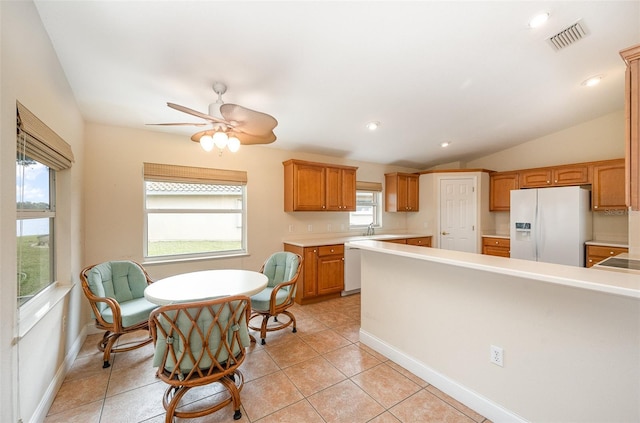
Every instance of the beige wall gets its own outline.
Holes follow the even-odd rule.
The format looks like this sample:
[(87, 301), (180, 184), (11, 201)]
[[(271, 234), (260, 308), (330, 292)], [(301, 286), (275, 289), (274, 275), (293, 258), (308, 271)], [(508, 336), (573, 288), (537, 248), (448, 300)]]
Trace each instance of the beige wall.
[[(202, 260), (168, 264), (146, 264), (151, 277), (158, 278), (186, 271), (227, 267), (257, 270), (268, 255), (283, 248), (282, 241), (287, 238), (315, 237), (360, 234), (363, 230), (349, 231), (348, 212), (284, 212), (284, 168), (281, 162), (293, 158), (328, 163), (358, 166), (357, 179), (384, 183), (384, 173), (396, 171), (416, 171), (411, 169), (351, 161), (332, 157), (294, 153), (264, 146), (243, 146), (236, 154), (226, 151), (221, 155), (215, 152), (206, 153), (186, 135), (176, 135), (87, 123), (86, 130), (85, 194), (86, 231), (85, 265), (111, 259), (131, 259), (142, 261), (144, 236), (143, 203), (144, 194), (142, 174), (143, 162), (150, 162), (246, 171), (247, 175), (248, 245), (249, 255), (244, 257)], [(406, 213), (383, 213), (383, 233), (406, 229)], [(295, 231), (288, 231), (291, 225)]]
[[(61, 284), (77, 283), (82, 259), (82, 231), (83, 221), (82, 200), (83, 122), (71, 90), (33, 4), (27, 1), (1, 2), (0, 3), (1, 56), (0, 73), (2, 95), (1, 100), (0, 194), (2, 199), (0, 207), (0, 268), (2, 272), (0, 287), (0, 370), (4, 380), (0, 387), (0, 422), (30, 421), (38, 413), (46, 412), (47, 404), (40, 403), (48, 391), (55, 390), (56, 378), (73, 349), (88, 320), (88, 312), (77, 284), (62, 301), (56, 304), (15, 347), (10, 344), (19, 331), (19, 324), (16, 318), (16, 215), (15, 208), (16, 100), (18, 100), (72, 146), (76, 161), (71, 170), (59, 172), (57, 180), (57, 231), (56, 248), (58, 256), (57, 276)], [(20, 365), (20, 377), (18, 382), (18, 360)]]
[(546, 166), (620, 158), (625, 157), (624, 118), (624, 110), (615, 112), (516, 146), (496, 153), (467, 162), (465, 168), (482, 168), (497, 171), (503, 171)]

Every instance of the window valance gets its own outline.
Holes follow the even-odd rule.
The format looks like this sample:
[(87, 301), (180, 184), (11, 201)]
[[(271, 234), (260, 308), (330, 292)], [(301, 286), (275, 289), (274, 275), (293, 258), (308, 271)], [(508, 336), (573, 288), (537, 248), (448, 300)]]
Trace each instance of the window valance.
[(67, 169), (71, 167), (74, 160), (73, 152), (70, 145), (19, 102), (16, 102), (17, 110), (17, 151), (40, 162), (57, 171)]
[(194, 183), (236, 184), (247, 184), (247, 175), (246, 171), (240, 171), (184, 166), (153, 163), (144, 163), (144, 179), (152, 181), (162, 181)]
[(375, 191), (382, 192), (382, 184), (378, 182), (377, 182), (356, 181), (356, 190), (369, 191)]

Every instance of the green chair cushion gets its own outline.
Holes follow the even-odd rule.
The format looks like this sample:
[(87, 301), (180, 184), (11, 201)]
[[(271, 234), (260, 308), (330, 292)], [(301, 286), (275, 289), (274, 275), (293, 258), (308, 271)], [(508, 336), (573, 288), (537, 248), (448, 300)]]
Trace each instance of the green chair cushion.
[[(254, 310), (268, 312), (270, 308), (270, 299), (274, 288), (268, 287), (251, 297), (251, 305)], [(288, 295), (288, 287), (283, 287), (285, 288), (279, 290), (276, 295), (276, 305), (280, 305), (287, 299)]]
[[(185, 350), (185, 342), (175, 331), (166, 319), (159, 315), (158, 322), (167, 333), (173, 334), (169, 340), (158, 329), (154, 355), (153, 368), (162, 365), (162, 361), (168, 345), (174, 349), (176, 356), (180, 357)], [(214, 312), (219, 314), (218, 323), (211, 329), (210, 334), (206, 342), (209, 350), (219, 363), (225, 363), (229, 358), (229, 353), (226, 348), (222, 348), (217, 352), (221, 338), (220, 328), (226, 327), (229, 321), (231, 312), (228, 304), (222, 304), (212, 307)], [(240, 322), (231, 326), (226, 336), (227, 341), (232, 347), (233, 357), (237, 356), (241, 349), (250, 346), (250, 339), (243, 305), (237, 313)], [(190, 334), (189, 342), (190, 348), (195, 358), (199, 357), (203, 350), (205, 342), (197, 331), (191, 330), (192, 324), (190, 319), (183, 314), (187, 312), (192, 316), (197, 313), (198, 307), (179, 310), (177, 325), (180, 332), (185, 335)], [(205, 307), (196, 321), (203, 334), (207, 334), (213, 321), (214, 317)], [(193, 368), (194, 363), (188, 355), (179, 364), (181, 373), (187, 373)], [(200, 369), (207, 369), (214, 363), (206, 351), (199, 365)], [(167, 371), (173, 371), (176, 364), (171, 355), (168, 354), (164, 367)], [(234, 331), (238, 331), (241, 345), (232, 342)], [(171, 319), (175, 319), (178, 310), (167, 311)], [(234, 307), (238, 303), (233, 301)], [(224, 307), (221, 312), (219, 307)]]
[(288, 252), (276, 252), (268, 259), (264, 266), (263, 273), (269, 279), (267, 287), (274, 287), (283, 282), (290, 281), (295, 275), (297, 271), (299, 263), (298, 256), (295, 254)]
[[(114, 298), (118, 303), (122, 304), (128, 301), (136, 299), (144, 298), (144, 290), (147, 286), (147, 279), (142, 269), (135, 263), (128, 261), (111, 261), (95, 265), (87, 274), (87, 281), (90, 289), (94, 295), (101, 297), (107, 297)], [(102, 315), (109, 307), (105, 303), (98, 303), (97, 306)]]
[[(127, 301), (119, 302), (121, 313), (123, 327), (128, 327), (142, 322), (148, 320), (150, 313), (159, 306), (152, 303), (143, 298), (138, 298)], [(101, 313), (102, 318), (109, 323), (113, 323), (113, 315), (110, 307), (107, 306)]]

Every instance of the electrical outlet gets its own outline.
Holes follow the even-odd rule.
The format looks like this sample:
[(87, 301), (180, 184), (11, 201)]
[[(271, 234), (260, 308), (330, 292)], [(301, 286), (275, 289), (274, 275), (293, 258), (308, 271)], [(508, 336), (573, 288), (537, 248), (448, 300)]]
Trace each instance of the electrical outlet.
[(496, 347), (498, 346), (491, 345), (490, 350), (490, 362), (499, 366), (502, 367), (504, 366), (504, 362), (503, 349), (500, 347)]
[(308, 228), (308, 232), (312, 232), (313, 230), (313, 225), (309, 224), (307, 230)]
[(289, 225), (289, 232), (291, 233), (295, 232), (295, 230), (294, 225), (290, 224), (292, 225)]

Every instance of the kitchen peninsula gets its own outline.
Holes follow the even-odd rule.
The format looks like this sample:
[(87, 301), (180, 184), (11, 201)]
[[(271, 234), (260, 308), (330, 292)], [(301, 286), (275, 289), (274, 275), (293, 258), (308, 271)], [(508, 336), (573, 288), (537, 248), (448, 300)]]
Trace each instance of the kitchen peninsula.
[[(640, 273), (582, 268), (437, 249), (425, 249), (373, 241), (356, 241), (345, 244), (361, 250), (362, 291), (361, 296), (362, 311), (360, 340), (453, 397), (494, 421), (640, 421)], [(503, 350), (503, 366), (489, 362), (492, 345)]]

